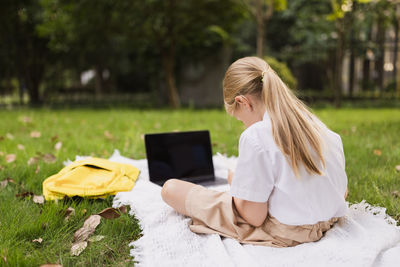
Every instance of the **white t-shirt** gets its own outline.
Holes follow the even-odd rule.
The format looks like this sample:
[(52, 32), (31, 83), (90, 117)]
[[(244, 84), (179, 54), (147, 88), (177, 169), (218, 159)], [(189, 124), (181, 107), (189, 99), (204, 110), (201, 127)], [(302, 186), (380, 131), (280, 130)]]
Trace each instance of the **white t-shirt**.
[(329, 129), (321, 123), (326, 133), (323, 137), (326, 148), (323, 152), (326, 165), (322, 176), (308, 174), (304, 166), (300, 163), (299, 170), (300, 178), (296, 177), (284, 154), (280, 150), (273, 138), (270, 117), (266, 111), (263, 120), (253, 124), (241, 134), (239, 142), (239, 156), (230, 191), (232, 196), (242, 199), (255, 202), (269, 202), (269, 213), (283, 224), (294, 225), (314, 224), (320, 221), (326, 221), (334, 217), (341, 217), (346, 213), (347, 207), (344, 197), (347, 186), (347, 176), (345, 170), (345, 161), (342, 142), (340, 136)]

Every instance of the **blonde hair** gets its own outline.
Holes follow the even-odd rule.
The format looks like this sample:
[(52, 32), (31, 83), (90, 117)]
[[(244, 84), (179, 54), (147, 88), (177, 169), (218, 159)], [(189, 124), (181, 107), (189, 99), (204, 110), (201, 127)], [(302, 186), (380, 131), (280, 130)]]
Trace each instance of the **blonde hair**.
[(321, 175), (323, 174), (319, 163), (325, 168), (325, 161), (323, 157), (323, 144), (321, 135), (322, 131), (319, 121), (297, 97), (293, 93), (272, 69), (263, 59), (256, 57), (244, 57), (232, 63), (226, 72), (223, 82), (223, 90), (225, 106), (227, 112), (232, 115), (237, 107), (235, 96), (249, 94), (261, 98), (271, 119), (273, 137), (275, 142), (287, 159), (297, 177), (299, 176), (299, 167), (302, 162), (308, 173)]

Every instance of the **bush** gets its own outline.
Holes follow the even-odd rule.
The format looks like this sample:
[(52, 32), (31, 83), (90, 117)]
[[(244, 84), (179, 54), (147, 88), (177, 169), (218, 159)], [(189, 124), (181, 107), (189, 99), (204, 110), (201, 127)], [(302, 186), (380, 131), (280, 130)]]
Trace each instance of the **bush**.
[(279, 76), (286, 85), (291, 89), (296, 89), (297, 85), (297, 81), (288, 67), (284, 62), (280, 62), (276, 59), (275, 58), (266, 56), (264, 59)]

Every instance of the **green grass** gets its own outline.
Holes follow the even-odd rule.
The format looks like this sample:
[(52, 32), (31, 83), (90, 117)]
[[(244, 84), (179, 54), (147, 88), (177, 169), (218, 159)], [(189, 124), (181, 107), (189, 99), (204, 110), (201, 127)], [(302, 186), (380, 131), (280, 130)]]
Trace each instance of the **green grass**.
[[(103, 220), (94, 234), (104, 235), (106, 239), (90, 244), (80, 256), (76, 257), (69, 254), (73, 239), (73, 233), (80, 228), (89, 214), (96, 213), (112, 204), (112, 197), (102, 201), (84, 200), (80, 202), (47, 202), (43, 205), (34, 204), (30, 199), (21, 200), (15, 197), (16, 192), (30, 191), (40, 195), (42, 191), (41, 185), (44, 179), (60, 170), (64, 160), (74, 159), (75, 155), (90, 155), (108, 158), (115, 149), (119, 149), (122, 155), (137, 159), (146, 157), (143, 139), (143, 133), (181, 130), (210, 129), (214, 153), (219, 152), (237, 156), (237, 142), (243, 127), (240, 122), (228, 116), (222, 110), (183, 110), (179, 111), (161, 110), (157, 111), (151, 110), (140, 111), (136, 110), (29, 110), (0, 111), (0, 151), (4, 153), (0, 158), (0, 181), (8, 177), (17, 181), (17, 185), (10, 184), (0, 191), (0, 265), (4, 264), (2, 257), (6, 257), (9, 265), (28, 266), (36, 266), (46, 263), (59, 263), (65, 266), (98, 266), (105, 265), (120, 266), (131, 265), (128, 243), (140, 237), (140, 229), (136, 219), (126, 214), (114, 220)], [(400, 109), (320, 109), (315, 111), (330, 128), (341, 135), (344, 145), (346, 160), (346, 169), (349, 180), (349, 202), (358, 202), (364, 199), (372, 204), (386, 207), (389, 214), (400, 219), (400, 199), (391, 193), (400, 189), (400, 172), (396, 172), (395, 166), (400, 164)], [(40, 153), (52, 153), (58, 158), (54, 164), (41, 161), (37, 164), (27, 165), (27, 160)], [(77, 215), (65, 223), (60, 212), (70, 206), (74, 207)], [(5, 155), (12, 153), (17, 155), (16, 162), (6, 163)], [(30, 138), (31, 131), (41, 131), (41, 138)], [(57, 141), (62, 141), (62, 148), (57, 152), (54, 147)], [(40, 237), (44, 240), (41, 244), (30, 242), (34, 239)], [(379, 157), (372, 152), (377, 148), (383, 153)], [(25, 150), (18, 150), (17, 144), (25, 145)], [(24, 122), (23, 117), (30, 117), (32, 122)], [(111, 134), (112, 138), (106, 137), (105, 130)], [(12, 134), (14, 139), (7, 138), (7, 133)], [(41, 167), (36, 174), (37, 166)], [(86, 208), (86, 214), (81, 213)]]

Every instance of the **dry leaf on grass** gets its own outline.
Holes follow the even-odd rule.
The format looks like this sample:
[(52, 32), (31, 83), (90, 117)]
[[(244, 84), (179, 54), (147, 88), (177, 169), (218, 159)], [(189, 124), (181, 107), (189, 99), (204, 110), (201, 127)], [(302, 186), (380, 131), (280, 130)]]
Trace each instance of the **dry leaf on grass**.
[(41, 159), (37, 156), (33, 157), (32, 157), (28, 160), (27, 164), (29, 165), (39, 163), (37, 162)]
[(20, 144), (18, 144), (17, 147), (19, 150), (25, 150), (25, 149), (24, 145)]
[(11, 133), (7, 133), (6, 136), (8, 139), (13, 140), (14, 138), (14, 137)]
[(103, 238), (104, 240), (104, 236), (102, 235), (94, 235), (96, 236), (92, 236), (89, 238), (88, 239), (89, 242), (97, 242), (102, 240)]
[(74, 243), (71, 248), (71, 255), (74, 256), (79, 256), (84, 250), (87, 246), (87, 241), (82, 241), (80, 242)]
[(373, 152), (375, 155), (380, 156), (381, 156), (382, 152), (380, 149), (374, 149)]
[(7, 183), (12, 183), (16, 184), (16, 183), (13, 179), (9, 178), (6, 178), (6, 179), (0, 182), (0, 188), (4, 188), (9, 184)]
[(86, 209), (83, 209), (81, 213), (83, 214), (81, 215), (85, 215), (87, 211)]
[(39, 204), (43, 204), (45, 199), (44, 198), (44, 197), (43, 195), (39, 195), (41, 196), (34, 195), (32, 200), (34, 201), (32, 202)]
[(52, 163), (56, 162), (56, 158), (53, 154), (49, 153), (45, 154), (44, 154), (42, 158), (44, 162), (48, 163)]
[(40, 138), (41, 136), (41, 132), (37, 131), (32, 131), (30, 134), (31, 138)]
[(111, 140), (115, 138), (114, 137), (107, 129), (104, 133), (104, 135), (107, 139)]
[(62, 146), (62, 142), (60, 141), (56, 143), (55, 146), (55, 150), (60, 150)]
[(396, 190), (391, 193), (394, 197), (400, 197), (400, 192)]
[(112, 208), (106, 208), (97, 214), (106, 219), (114, 219), (120, 217), (121, 212), (122, 213), (126, 213), (126, 206), (122, 206), (122, 207), (118, 209)]
[(96, 227), (100, 224), (101, 218), (99, 215), (92, 215), (87, 219), (85, 221), (83, 227), (78, 230), (74, 233), (74, 241), (77, 242), (85, 241), (89, 236), (90, 235), (95, 231)]
[(3, 141), (4, 140), (4, 136), (0, 136), (0, 141)]
[(32, 240), (32, 242), (42, 243), (43, 239), (41, 238), (36, 239)]
[(7, 155), (6, 156), (6, 161), (7, 163), (11, 163), (15, 161), (16, 159), (16, 155), (14, 154), (9, 154)]
[(395, 166), (396, 171), (400, 172), (400, 165), (396, 165), (398, 166)]
[(58, 135), (54, 135), (56, 136), (52, 136), (50, 140), (52, 141), (50, 142), (54, 142), (58, 139)]
[(70, 207), (66, 209), (64, 213), (65, 221), (68, 221), (71, 216), (75, 216), (75, 209), (71, 207)]
[(40, 196), (36, 195), (32, 192), (24, 192), (22, 193), (16, 194), (16, 197), (22, 198), (23, 199), (27, 197), (32, 197), (32, 201), (35, 203), (39, 204), (43, 204), (44, 202), (44, 198), (41, 194)]

